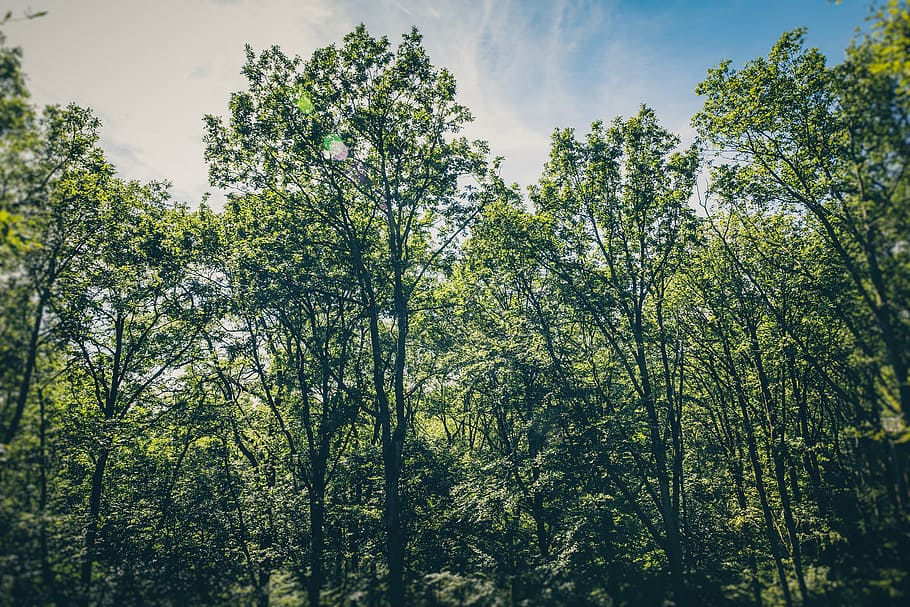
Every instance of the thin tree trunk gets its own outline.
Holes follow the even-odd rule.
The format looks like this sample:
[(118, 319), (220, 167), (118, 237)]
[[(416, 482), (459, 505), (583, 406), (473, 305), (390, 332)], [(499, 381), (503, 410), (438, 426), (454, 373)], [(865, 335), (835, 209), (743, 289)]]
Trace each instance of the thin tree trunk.
[[(758, 573), (754, 550), (749, 544), (749, 539), (746, 535), (744, 538), (746, 547), (751, 580), (750, 586), (753, 594), (753, 602), (756, 607), (761, 607), (762, 603), (761, 589), (761, 585)], [(735, 492), (738, 505), (741, 511), (746, 512), (748, 505), (744, 490), (743, 477), (742, 462), (738, 460), (733, 464), (731, 464), (731, 469), (735, 484)], [(740, 447), (738, 450), (741, 453)]]
[(400, 466), (396, 463), (400, 458), (394, 454), (395, 448), (391, 443), (384, 449), (385, 463), (385, 493), (386, 525), (389, 573), (387, 579), (390, 604), (393, 607), (402, 607), (404, 603), (404, 540), (401, 519), (401, 501), (399, 491)]
[(35, 314), (30, 334), (23, 376), (19, 388), (12, 418), (3, 435), (3, 443), (7, 444), (11, 443), (16, 434), (24, 412), (30, 390), (32, 378), (36, 364), (39, 337), (47, 299), (47, 292), (45, 289), (41, 294)]
[(401, 607), (405, 606), (404, 559), (405, 538), (401, 518), (401, 513), (403, 506), (400, 491), (400, 482), (403, 460), (403, 451), (406, 429), (404, 374), (408, 328), (408, 312), (401, 267), (396, 263), (394, 282), (394, 305), (397, 328), (394, 376), (395, 426), (391, 433), (383, 432), (384, 439), (388, 436), (390, 440), (383, 450), (385, 462), (386, 516), (388, 544), (389, 573), (388, 577), (389, 595), (391, 607)]
[(258, 586), (258, 593), (257, 603), (258, 607), (268, 607), (270, 603), (270, 585), (272, 569), (272, 560), (268, 553), (272, 546), (272, 535), (268, 528), (260, 532), (258, 544), (260, 555), (263, 555), (259, 565)]
[(39, 434), (40, 456), (40, 500), (39, 504), (40, 516), (40, 529), (39, 534), (41, 569), (41, 576), (45, 591), (49, 594), (54, 605), (61, 605), (58, 588), (49, 559), (47, 528), (47, 470), (46, 419), (45, 400), (42, 392), (39, 388)]
[(313, 479), (309, 502), (310, 510), (310, 546), (311, 550), (310, 559), (310, 576), (308, 582), (308, 591), (309, 607), (317, 607), (320, 603), (320, 595), (324, 580), (324, 541), (325, 503), (325, 466), (324, 461), (315, 461), (313, 467)]
[(643, 333), (639, 316), (633, 326), (637, 352), (637, 357), (642, 390), (642, 400), (648, 414), (651, 447), (655, 460), (655, 470), (659, 487), (661, 511), (666, 540), (665, 552), (668, 559), (674, 603), (676, 607), (682, 607), (688, 604), (683, 568), (681, 542), (678, 511), (674, 511), (664, 442), (660, 436), (659, 422), (656, 410), (644, 348)]
[(774, 408), (769, 381), (763, 363), (755, 325), (753, 322), (746, 322), (753, 357), (759, 381), (769, 433), (775, 476), (780, 496), (785, 523), (790, 541), (790, 552), (801, 598), (804, 603), (807, 599), (808, 593), (803, 573), (800, 543), (790, 501), (790, 493), (787, 486), (785, 466), (785, 437), (782, 425), (778, 423)]
[[(664, 379), (672, 445), (672, 458), (670, 472), (671, 481), (670, 510), (673, 520), (677, 545), (680, 576), (679, 585), (673, 594), (679, 592), (687, 593), (683, 576), (684, 567), (681, 535), (680, 530), (680, 518), (683, 484), (683, 475), (682, 466), (683, 454), (681, 420), (682, 396), (682, 374), (680, 362), (680, 393), (675, 392), (674, 373), (671, 369), (667, 349), (667, 337), (663, 317), (663, 289), (658, 296), (656, 307), (656, 314), (659, 333), (659, 341)], [(680, 598), (676, 597), (677, 605), (681, 604)], [(683, 602), (689, 602), (683, 595)], [(668, 531), (668, 540), (672, 537)]]
[[(408, 329), (407, 320), (407, 303), (402, 282), (400, 262), (395, 262), (394, 291), (394, 313), (397, 326), (396, 345), (394, 361), (394, 383), (395, 427), (392, 429), (392, 413), (385, 383), (385, 365), (379, 328), (379, 311), (371, 277), (364, 263), (359, 245), (353, 237), (349, 240), (358, 281), (365, 300), (366, 313), (368, 320), (371, 349), (373, 384), (377, 405), (376, 415), (380, 433), (382, 448), (384, 484), (384, 518), (388, 565), (387, 583), (390, 607), (400, 607), (404, 606), (404, 537), (401, 519), (401, 499), (399, 487), (405, 434), (403, 373), (405, 364), (405, 347)], [(390, 230), (390, 246), (394, 260), (397, 256), (394, 236)]]
[(82, 605), (89, 605), (91, 600), (93, 566), (96, 558), (95, 554), (98, 530), (99, 530), (100, 507), (102, 496), (104, 474), (110, 454), (109, 448), (102, 448), (97, 459), (92, 479), (92, 484), (89, 505), (89, 517), (85, 535), (85, 554), (81, 570)]
[(732, 375), (743, 426), (746, 435), (748, 452), (765, 524), (765, 528), (770, 550), (774, 561), (780, 586), (783, 594), (786, 607), (792, 607), (793, 603), (780, 552), (780, 541), (768, 500), (751, 417), (749, 414), (745, 396), (739, 376), (735, 373), (735, 361), (731, 354), (728, 341), (724, 338), (723, 342), (724, 352)]

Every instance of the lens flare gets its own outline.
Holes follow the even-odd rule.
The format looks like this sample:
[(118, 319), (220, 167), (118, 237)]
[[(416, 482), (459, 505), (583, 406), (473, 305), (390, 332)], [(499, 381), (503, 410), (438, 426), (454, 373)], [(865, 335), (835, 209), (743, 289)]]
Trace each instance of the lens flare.
[(357, 167), (353, 167), (347, 174), (352, 181), (362, 185), (366, 184), (368, 180), (367, 174)]
[(329, 151), (331, 156), (335, 160), (345, 160), (348, 156), (348, 148), (343, 142), (337, 142), (332, 144)]
[(349, 150), (340, 137), (334, 134), (330, 134), (323, 138), (323, 147), (328, 153), (329, 157), (335, 160), (345, 160), (348, 156)]
[(300, 86), (295, 88), (296, 104), (299, 110), (304, 114), (308, 114), (314, 111), (314, 105), (305, 90)]
[(339, 136), (335, 134), (331, 134), (324, 137), (322, 142), (324, 150), (331, 151), (332, 146), (337, 143), (342, 143), (343, 145), (343, 140)]

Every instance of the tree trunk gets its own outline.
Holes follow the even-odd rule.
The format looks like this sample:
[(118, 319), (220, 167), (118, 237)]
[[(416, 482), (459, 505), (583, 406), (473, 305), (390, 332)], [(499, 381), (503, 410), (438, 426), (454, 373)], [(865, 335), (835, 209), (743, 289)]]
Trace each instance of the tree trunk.
[(682, 551), (678, 511), (674, 511), (665, 447), (660, 434), (659, 423), (644, 348), (644, 338), (639, 317), (633, 326), (637, 349), (636, 358), (640, 376), (643, 402), (648, 414), (651, 447), (655, 460), (655, 468), (659, 489), (661, 512), (666, 541), (665, 551), (669, 566), (674, 605), (678, 607), (682, 607), (688, 604), (682, 557)]
[[(408, 300), (403, 281), (403, 265), (401, 259), (401, 249), (396, 238), (397, 232), (390, 217), (389, 244), (394, 275), (393, 294), (394, 316), (397, 328), (395, 344), (393, 388), (394, 398), (394, 413), (391, 409), (385, 383), (385, 373), (386, 365), (379, 328), (379, 312), (372, 278), (364, 263), (359, 244), (354, 237), (349, 240), (360, 289), (364, 296), (369, 327), (372, 363), (373, 385), (377, 402), (377, 417), (382, 447), (385, 497), (384, 502), (384, 519), (386, 535), (388, 566), (387, 586), (390, 607), (401, 607), (405, 606), (404, 559), (405, 536), (401, 520), (402, 500), (400, 492), (400, 484), (406, 428), (404, 375), (408, 326)], [(391, 210), (391, 200), (387, 191), (386, 203)]]
[(47, 292), (43, 291), (40, 297), (30, 334), (23, 376), (20, 385), (12, 418), (3, 436), (3, 443), (7, 444), (11, 443), (17, 432), (28, 398), (32, 378), (36, 364), (39, 336), (47, 299)]
[[(687, 590), (685, 582), (680, 519), (683, 478), (682, 463), (683, 455), (681, 421), (682, 392), (676, 393), (673, 370), (671, 370), (667, 348), (667, 338), (663, 318), (663, 292), (661, 292), (656, 305), (656, 313), (659, 332), (659, 342), (664, 379), (672, 445), (672, 459), (668, 468), (670, 488), (670, 499), (668, 511), (670, 522), (667, 529), (667, 538), (671, 550), (675, 553), (672, 558), (676, 560), (676, 577), (673, 581), (674, 589), (674, 598), (678, 606), (689, 602), (686, 596)], [(671, 564), (671, 573), (675, 570)]]
[(740, 406), (747, 437), (748, 450), (762, 510), (765, 522), (765, 526), (770, 549), (776, 566), (779, 581), (787, 607), (792, 607), (792, 600), (780, 552), (780, 538), (775, 527), (772, 513), (769, 505), (755, 438), (745, 401), (740, 398)]
[(401, 607), (405, 604), (404, 589), (404, 538), (401, 520), (401, 501), (399, 491), (400, 461), (400, 456), (395, 455), (395, 445), (390, 443), (388, 448), (384, 449), (385, 469), (385, 515), (389, 571), (387, 583), (391, 607)]
[(103, 479), (110, 452), (109, 448), (103, 448), (99, 455), (92, 478), (92, 484), (89, 505), (89, 517), (85, 535), (85, 554), (81, 570), (82, 605), (86, 606), (90, 604), (92, 585), (92, 576), (95, 559), (95, 550), (99, 525), (100, 506), (102, 497)]
[(268, 607), (270, 603), (270, 585), (272, 569), (272, 560), (268, 553), (271, 549), (273, 540), (271, 530), (267, 528), (260, 531), (258, 545), (261, 557), (259, 565), (257, 607)]
[[(387, 580), (390, 604), (393, 607), (400, 607), (404, 605), (404, 539), (401, 521), (401, 502), (399, 489), (404, 433), (404, 420), (399, 419), (393, 433), (390, 406), (384, 379), (385, 364), (380, 340), (378, 310), (372, 294), (371, 285), (367, 284), (369, 302), (367, 307), (372, 355), (374, 389), (376, 393), (378, 422), (380, 429), (382, 447), (385, 497), (384, 502), (384, 517), (389, 571)], [(403, 408), (403, 356), (399, 354), (403, 346), (402, 342), (396, 350), (395, 373), (395, 391), (396, 409)], [(407, 329), (399, 324), (399, 340)]]
[[(749, 544), (749, 539), (748, 535), (744, 534), (744, 538), (748, 555), (748, 559), (751, 581), (750, 585), (753, 595), (753, 602), (756, 607), (761, 607), (762, 603), (761, 586), (755, 556), (755, 552)], [(738, 505), (741, 511), (746, 512), (748, 505), (744, 489), (742, 463), (738, 458), (735, 463), (731, 465), (731, 470), (735, 483), (735, 492)]]
[(771, 446), (772, 460), (786, 526), (790, 542), (790, 552), (801, 599), (805, 604), (808, 594), (803, 572), (800, 542), (798, 536), (790, 502), (790, 493), (787, 487), (785, 465), (785, 437), (783, 425), (778, 422), (774, 409), (773, 399), (769, 382), (762, 359), (755, 323), (747, 321), (746, 323), (754, 362), (759, 381)]
[(40, 499), (39, 503), (40, 517), (40, 531), (39, 535), (41, 568), (41, 577), (46, 593), (51, 597), (53, 605), (60, 605), (59, 589), (55, 579), (49, 558), (47, 527), (47, 504), (48, 500), (47, 481), (47, 443), (46, 436), (47, 426), (44, 394), (39, 388), (39, 435), (40, 457)]
[(774, 561), (780, 586), (783, 594), (786, 607), (792, 607), (793, 603), (780, 552), (780, 537), (776, 530), (772, 513), (768, 501), (761, 464), (759, 458), (753, 424), (748, 409), (741, 381), (735, 370), (735, 361), (731, 354), (728, 341), (724, 338), (723, 343), (724, 352), (730, 371), (733, 376), (734, 386), (742, 420), (742, 424), (746, 435), (749, 457), (762, 510), (769, 547)]
[(310, 546), (311, 550), (310, 559), (310, 576), (308, 582), (308, 593), (309, 607), (317, 607), (320, 603), (320, 595), (324, 580), (324, 544), (325, 500), (325, 466), (323, 461), (314, 462), (312, 489), (310, 493), (310, 533), (311, 537)]
[[(406, 355), (406, 343), (408, 332), (408, 320), (407, 300), (404, 290), (402, 271), (400, 263), (396, 263), (394, 282), (394, 308), (397, 326), (396, 349), (394, 363), (394, 380), (395, 424), (387, 446), (383, 450), (385, 460), (386, 518), (388, 542), (389, 575), (388, 582), (390, 603), (391, 607), (403, 607), (405, 603), (404, 572), (404, 556), (405, 538), (401, 520), (402, 500), (400, 492), (400, 482), (403, 460), (403, 448), (407, 425), (405, 406), (404, 372)], [(383, 432), (384, 439), (389, 435)]]

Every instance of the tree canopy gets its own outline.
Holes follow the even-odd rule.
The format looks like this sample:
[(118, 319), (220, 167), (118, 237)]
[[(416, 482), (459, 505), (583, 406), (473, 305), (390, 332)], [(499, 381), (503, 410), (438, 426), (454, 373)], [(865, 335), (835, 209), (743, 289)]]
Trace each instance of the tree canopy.
[(504, 184), (487, 144), (461, 135), (473, 116), (458, 100), (455, 75), (432, 63), (415, 28), (394, 43), (361, 27), (306, 58), (246, 47), (245, 88), (231, 95), (224, 114), (204, 117), (210, 182), (230, 192), (222, 209), (174, 202), (165, 183), (122, 180), (99, 144), (100, 122), (88, 108), (32, 105), (17, 48), (0, 48), (0, 607), (67, 605), (445, 606), (622, 605), (898, 606), (910, 599), (910, 53), (910, 7), (902, 0), (882, 5), (836, 66), (804, 43), (805, 30), (787, 32), (762, 56), (739, 66), (722, 60), (696, 88), (704, 104), (692, 119), (698, 138), (688, 147), (644, 104), (635, 115), (595, 121), (587, 133), (555, 128), (549, 157), (535, 184)]

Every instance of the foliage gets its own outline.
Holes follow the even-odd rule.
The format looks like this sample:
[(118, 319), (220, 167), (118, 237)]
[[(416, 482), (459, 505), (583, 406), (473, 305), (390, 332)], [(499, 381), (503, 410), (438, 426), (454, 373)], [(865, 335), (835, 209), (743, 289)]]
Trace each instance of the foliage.
[[(583, 138), (569, 128), (553, 132), (550, 158), (529, 194), (503, 182), (485, 144), (459, 136), (472, 116), (457, 100), (454, 76), (433, 66), (415, 29), (394, 45), (359, 28), (303, 61), (274, 48), (246, 53), (246, 89), (231, 96), (228, 116), (204, 119), (211, 182), (233, 190), (222, 210), (172, 203), (165, 184), (121, 181), (98, 145), (98, 119), (79, 106), (33, 108), (16, 48), (0, 50), (0, 605), (311, 605), (423, 606), (642, 605), (900, 605), (910, 596), (910, 439), (910, 209), (908, 205), (908, 6), (897, 0), (882, 5), (837, 66), (803, 44), (803, 30), (785, 33), (768, 54), (737, 69), (724, 60), (697, 86), (705, 105), (694, 118), (700, 141), (686, 149), (644, 105), (635, 116), (594, 123)], [(706, 198), (695, 198), (693, 184), (702, 169), (712, 175)]]

